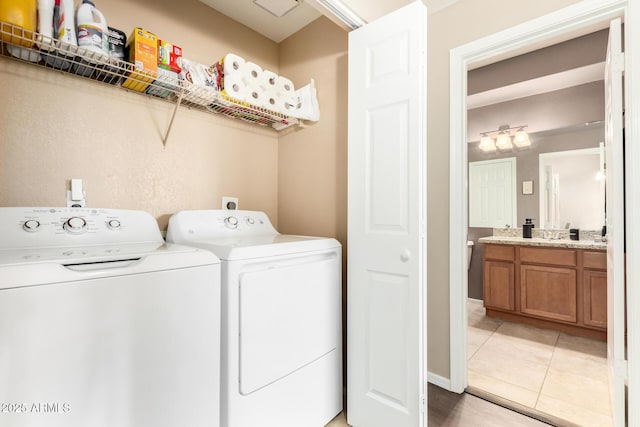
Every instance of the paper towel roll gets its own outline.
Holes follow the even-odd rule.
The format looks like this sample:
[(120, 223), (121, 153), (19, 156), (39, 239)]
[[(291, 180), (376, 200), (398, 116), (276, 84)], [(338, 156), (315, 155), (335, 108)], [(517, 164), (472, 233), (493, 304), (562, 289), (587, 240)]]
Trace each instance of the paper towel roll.
[(268, 70), (264, 70), (261, 77), (260, 82), (261, 87), (266, 91), (273, 90), (275, 94), (277, 87), (276, 83), (277, 81), (278, 75), (273, 72)]
[(223, 80), (224, 84), (222, 92), (230, 97), (240, 101), (249, 101), (248, 97), (249, 95), (249, 90), (242, 77), (242, 75), (236, 75), (233, 74), (229, 75), (225, 75)]
[(290, 96), (278, 96), (276, 99), (278, 111), (286, 115), (290, 115), (296, 111), (294, 95)]
[(282, 105), (278, 103), (278, 99), (277, 92), (273, 89), (268, 89), (263, 92), (263, 107), (269, 110), (277, 112), (282, 112)]
[(263, 96), (264, 92), (260, 86), (255, 82), (247, 84), (246, 89), (247, 94), (245, 100), (254, 106), (263, 107), (264, 102), (264, 98)]
[(245, 64), (243, 76), (244, 74), (245, 83), (248, 85), (252, 85), (254, 84), (259, 86), (262, 78), (263, 72), (262, 68), (258, 65), (252, 62), (248, 62)]
[(288, 79), (279, 75), (276, 81), (276, 91), (278, 92), (278, 96), (285, 98), (291, 97), (295, 93), (295, 89), (293, 83)]
[(219, 61), (222, 66), (222, 70), (225, 75), (230, 75), (244, 72), (244, 68), (246, 63), (245, 59), (233, 53), (230, 53), (226, 55)]

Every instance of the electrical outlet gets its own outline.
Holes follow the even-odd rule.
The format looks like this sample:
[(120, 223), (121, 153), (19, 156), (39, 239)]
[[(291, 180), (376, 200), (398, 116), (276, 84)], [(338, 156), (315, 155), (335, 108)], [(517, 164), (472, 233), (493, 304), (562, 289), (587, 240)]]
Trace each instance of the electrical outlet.
[(240, 207), (238, 207), (238, 203), (239, 199), (236, 197), (223, 196), (222, 199), (222, 209), (227, 210), (236, 210)]

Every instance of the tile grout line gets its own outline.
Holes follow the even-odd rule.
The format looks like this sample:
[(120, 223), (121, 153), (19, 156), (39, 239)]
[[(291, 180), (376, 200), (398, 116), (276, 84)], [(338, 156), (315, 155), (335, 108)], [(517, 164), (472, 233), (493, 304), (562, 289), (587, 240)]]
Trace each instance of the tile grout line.
[(557, 347), (559, 341), (560, 333), (558, 333), (554, 344), (552, 353), (548, 363), (544, 378), (542, 382), (534, 408), (535, 409), (537, 409), (537, 406), (544, 387), (545, 382), (546, 382), (549, 371), (553, 357), (556, 351)]

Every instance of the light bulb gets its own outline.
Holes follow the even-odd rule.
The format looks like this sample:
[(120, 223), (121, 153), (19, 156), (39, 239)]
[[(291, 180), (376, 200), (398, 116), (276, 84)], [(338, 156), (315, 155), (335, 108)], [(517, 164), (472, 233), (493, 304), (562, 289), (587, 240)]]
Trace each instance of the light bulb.
[(496, 139), (496, 145), (499, 149), (504, 150), (512, 148), (512, 145), (510, 135), (503, 131), (499, 133)]
[(530, 146), (530, 142), (528, 134), (521, 128), (515, 133), (513, 143), (518, 147), (523, 147)]
[(481, 150), (486, 152), (491, 151), (495, 151), (496, 147), (492, 138), (485, 134), (482, 134), (482, 136), (480, 140), (479, 147)]

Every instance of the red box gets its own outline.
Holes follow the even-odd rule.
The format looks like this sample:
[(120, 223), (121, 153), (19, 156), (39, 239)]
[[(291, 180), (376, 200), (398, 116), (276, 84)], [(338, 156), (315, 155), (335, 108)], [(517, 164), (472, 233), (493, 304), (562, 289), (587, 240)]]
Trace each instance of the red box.
[(182, 49), (178, 46), (159, 39), (158, 40), (158, 66), (161, 68), (172, 71), (177, 73), (181, 73), (181, 68), (179, 65), (179, 60), (182, 56)]

